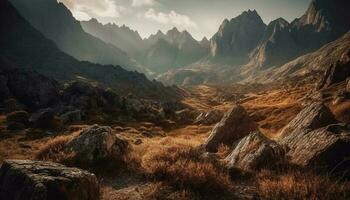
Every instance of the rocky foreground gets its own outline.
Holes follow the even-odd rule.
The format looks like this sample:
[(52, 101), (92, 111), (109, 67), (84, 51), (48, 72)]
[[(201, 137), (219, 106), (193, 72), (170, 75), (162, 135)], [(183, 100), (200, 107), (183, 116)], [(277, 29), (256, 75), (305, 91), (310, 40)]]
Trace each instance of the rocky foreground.
[[(269, 190), (280, 191), (284, 182), (275, 182), (286, 175), (288, 180), (303, 183), (309, 182), (309, 186), (322, 188), (321, 179), (324, 184), (340, 184), (331, 182), (334, 177), (337, 181), (341, 176), (342, 186), (338, 185), (337, 190), (325, 187), (315, 199), (331, 199), (336, 196), (340, 199), (347, 199), (346, 180), (348, 176), (350, 151), (349, 100), (348, 80), (320, 89), (311, 85), (308, 95), (305, 89), (292, 88), (286, 89), (275, 89), (265, 86), (265, 92), (241, 95), (237, 94), (240, 98), (234, 99), (213, 88), (214, 93), (207, 87), (200, 88), (207, 90), (207, 99), (199, 99), (196, 93), (189, 92), (189, 96), (182, 102), (190, 108), (173, 112), (174, 126), (162, 126), (156, 127), (156, 123), (148, 122), (121, 123), (113, 122), (106, 126), (96, 125), (76, 125), (85, 123), (84, 118), (80, 118), (80, 123), (74, 123), (61, 130), (40, 126), (34, 126), (33, 119), (40, 118), (37, 113), (31, 114), (25, 111), (7, 112), (7, 116), (3, 122), (1, 145), (9, 150), (7, 155), (1, 152), (2, 159), (20, 158), (20, 160), (4, 160), (0, 172), (0, 195), (1, 199), (46, 199), (96, 199), (165, 199), (164, 195), (169, 199), (230, 199), (234, 198), (245, 199), (267, 199), (294, 198), (292, 191), (274, 193)], [(32, 136), (33, 128), (38, 132), (52, 131), (51, 136), (47, 134)], [(11, 122), (22, 123), (21, 129), (11, 129)], [(297, 98), (296, 103), (292, 101), (286, 106), (287, 99)], [(280, 100), (268, 98), (277, 94)], [(210, 95), (222, 96), (214, 100)], [(19, 146), (10, 148), (9, 144)], [(273, 118), (279, 114), (280, 119)], [(306, 196), (315, 194), (308, 192)], [(92, 99), (86, 96), (82, 99)], [(274, 126), (268, 127), (272, 122)]]

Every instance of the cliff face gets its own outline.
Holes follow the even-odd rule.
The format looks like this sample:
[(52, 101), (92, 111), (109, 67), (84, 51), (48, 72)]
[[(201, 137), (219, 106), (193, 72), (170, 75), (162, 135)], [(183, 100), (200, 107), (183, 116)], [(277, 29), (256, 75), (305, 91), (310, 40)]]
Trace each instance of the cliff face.
[(244, 12), (239, 16), (230, 20), (225, 20), (220, 27), (217, 33), (212, 37), (210, 46), (211, 50), (211, 55), (214, 57), (228, 57), (226, 56), (235, 57), (245, 57), (257, 46), (263, 35), (266, 27), (262, 20), (255, 10), (253, 11), (249, 10)]
[(108, 44), (97, 38), (85, 32), (78, 21), (73, 17), (71, 12), (61, 3), (59, 3), (55, 0), (34, 0), (30, 1), (24, 0), (12, 0), (10, 1), (24, 18), (33, 26), (42, 33), (49, 39), (53, 40), (59, 49), (79, 60), (103, 64), (109, 64), (120, 65), (131, 70), (135, 70), (137, 64), (133, 62), (125, 52), (115, 46)]
[(122, 96), (131, 93), (139, 97), (162, 100), (177, 99), (178, 95), (176, 89), (169, 87), (165, 87), (159, 82), (149, 80), (142, 74), (135, 72), (131, 72), (124, 69), (119, 66), (107, 65), (103, 65), (79, 61), (58, 49), (56, 45), (28, 23), (7, 0), (2, 0), (0, 4), (0, 60), (5, 61), (18, 68), (37, 72), (47, 77), (52, 78), (61, 82), (65, 82), (78, 79), (82, 79), (93, 82), (105, 87), (108, 87)]

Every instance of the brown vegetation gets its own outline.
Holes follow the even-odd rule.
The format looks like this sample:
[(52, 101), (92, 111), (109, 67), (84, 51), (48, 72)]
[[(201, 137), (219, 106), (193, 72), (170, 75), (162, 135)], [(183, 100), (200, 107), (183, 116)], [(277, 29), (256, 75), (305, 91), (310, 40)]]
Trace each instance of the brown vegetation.
[(260, 199), (269, 199), (274, 200), (287, 199), (302, 200), (306, 199), (315, 200), (331, 200), (335, 199), (344, 200), (350, 198), (350, 184), (346, 182), (344, 183), (326, 176), (316, 175), (311, 172), (297, 171), (292, 170), (284, 173), (278, 174), (270, 172), (260, 172), (258, 179), (258, 194)]
[(40, 160), (46, 161), (50, 161), (60, 163), (69, 164), (74, 155), (65, 151), (64, 148), (66, 144), (74, 138), (74, 136), (72, 135), (68, 135), (66, 136), (59, 136), (51, 140), (39, 150), (40, 151), (36, 154), (36, 158)]

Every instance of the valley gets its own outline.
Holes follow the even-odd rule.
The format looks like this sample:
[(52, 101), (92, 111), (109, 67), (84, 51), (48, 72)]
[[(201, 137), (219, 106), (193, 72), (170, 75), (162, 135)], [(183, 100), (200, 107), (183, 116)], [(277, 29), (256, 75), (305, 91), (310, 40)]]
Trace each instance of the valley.
[[(78, 7), (80, 2), (49, 0), (0, 0), (0, 199), (7, 200), (213, 200), (247, 199), (272, 200), (284, 199), (341, 200), (350, 199), (350, 22), (350, 2), (346, 0), (311, 0), (303, 15), (290, 22), (281, 17), (266, 23), (256, 9), (241, 10), (239, 15), (223, 20), (211, 38), (195, 39), (188, 30), (175, 27), (165, 31), (165, 27), (146, 37), (141, 37), (144, 30), (134, 30), (127, 25), (109, 21), (105, 24), (108, 12), (99, 15), (102, 8), (97, 2)], [(109, 6), (116, 9), (113, 17), (125, 20), (124, 16), (137, 15), (139, 22), (145, 19), (159, 23), (172, 23), (180, 27), (187, 24), (192, 31), (199, 28), (190, 18), (173, 11), (168, 15), (162, 12), (157, 13), (152, 9), (165, 2), (127, 2), (128, 7)], [(141, 10), (147, 8), (145, 16), (130, 11)], [(79, 15), (90, 13), (89, 18), (79, 19)], [(154, 27), (145, 22), (144, 27)]]

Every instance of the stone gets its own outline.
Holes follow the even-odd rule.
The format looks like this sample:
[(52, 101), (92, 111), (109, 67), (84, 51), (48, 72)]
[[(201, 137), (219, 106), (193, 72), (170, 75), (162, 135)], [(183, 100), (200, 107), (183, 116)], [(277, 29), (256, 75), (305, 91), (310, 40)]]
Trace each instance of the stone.
[(49, 108), (45, 108), (47, 109), (42, 109), (31, 115), (30, 119), (29, 117), (29, 122), (34, 126), (32, 127), (41, 128), (48, 128), (52, 126), (52, 122), (53, 122), (55, 117), (55, 113), (53, 109)]
[(339, 83), (346, 80), (350, 75), (350, 62), (343, 63), (339, 62), (337, 62), (337, 63), (330, 66), (325, 72), (322, 78), (318, 84), (317, 87), (318, 89), (327, 88), (334, 84)]
[(194, 124), (210, 125), (213, 124), (217, 123), (222, 119), (223, 115), (223, 113), (221, 111), (214, 109), (211, 110), (205, 113), (202, 113), (195, 119)]
[(239, 105), (235, 105), (226, 113), (219, 123), (215, 125), (215, 126), (212, 130), (210, 135), (204, 145), (205, 149), (210, 152), (216, 152), (220, 144), (223, 144), (231, 146), (235, 141), (242, 138), (246, 136), (251, 132), (257, 130), (258, 128), (255, 122), (251, 120), (246, 111), (243, 107)]
[(334, 171), (339, 171), (349, 169), (350, 165), (348, 159), (350, 156), (350, 130), (348, 125), (342, 124), (333, 124), (311, 131), (311, 132), (306, 130), (298, 132), (298, 134), (288, 136), (281, 140), (281, 144), (286, 145), (290, 149), (287, 154), (290, 158), (290, 162), (304, 167), (318, 168), (322, 168)]
[(13, 68), (3, 71), (3, 72), (7, 78), (7, 85), (13, 97), (17, 99), (20, 103), (26, 106), (31, 109), (38, 109), (45, 108), (51, 106), (55, 104), (59, 101), (60, 91), (60, 87), (58, 82), (35, 72), (29, 71), (25, 71), (18, 69), (14, 69)]
[(5, 160), (0, 170), (0, 199), (5, 200), (25, 200), (29, 199), (42, 200), (52, 199), (83, 200), (99, 200), (99, 183), (95, 175), (87, 171), (76, 168), (70, 168), (60, 164), (48, 162), (25, 160)]
[(280, 139), (282, 139), (290, 135), (295, 135), (295, 136), (301, 132), (307, 130), (311, 131), (331, 124), (337, 123), (337, 121), (331, 111), (323, 104), (318, 102), (314, 102), (307, 106), (288, 124), (284, 127), (280, 133)]
[(60, 116), (61, 119), (64, 124), (68, 123), (72, 123), (79, 122), (82, 120), (82, 112), (79, 110), (75, 110), (73, 111), (69, 111), (65, 113)]
[(75, 159), (77, 163), (92, 165), (105, 161), (114, 160), (120, 160), (123, 155), (127, 150), (129, 143), (117, 137), (117, 135), (113, 133), (111, 128), (106, 126), (94, 125), (84, 129), (78, 137), (67, 143), (65, 148), (67, 152), (73, 152), (75, 155)]
[(235, 144), (233, 150), (225, 160), (228, 162), (228, 168), (236, 169), (237, 168), (247, 171), (253, 171), (263, 169), (272, 169), (278, 166), (286, 163), (286, 149), (275, 142), (267, 138), (257, 131), (248, 135)]

